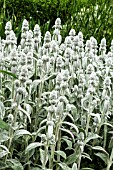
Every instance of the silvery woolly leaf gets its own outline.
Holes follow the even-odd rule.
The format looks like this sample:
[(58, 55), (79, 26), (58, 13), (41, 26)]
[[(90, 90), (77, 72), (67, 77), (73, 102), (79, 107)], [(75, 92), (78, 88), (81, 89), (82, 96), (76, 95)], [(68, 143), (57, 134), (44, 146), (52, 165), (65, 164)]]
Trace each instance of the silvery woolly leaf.
[(91, 162), (92, 160), (89, 154), (88, 154), (84, 152), (82, 154), (83, 159), (84, 158), (86, 158), (90, 160)]
[(31, 93), (32, 94), (37, 91), (37, 86), (42, 82), (39, 78), (39, 80), (35, 80), (32, 82)]
[(59, 155), (65, 159), (66, 159), (66, 155), (65, 152), (61, 151), (55, 151), (55, 153)]
[(51, 80), (56, 78), (57, 74), (58, 73), (53, 73), (53, 74), (43, 80), (46, 81)]
[(59, 129), (67, 133), (72, 137), (72, 138), (74, 142), (74, 137), (73, 133), (66, 129), (62, 128)]
[(7, 163), (10, 167), (11, 168), (14, 170), (24, 170), (24, 168), (20, 162), (18, 160), (14, 159), (9, 159), (8, 158)]
[(18, 109), (28, 117), (30, 124), (31, 122), (30, 114), (19, 105), (18, 108)]
[(64, 136), (62, 139), (65, 141), (68, 146), (65, 150), (68, 149), (72, 149), (72, 141), (68, 139), (68, 138)]
[(85, 144), (89, 142), (90, 140), (100, 138), (100, 136), (96, 134), (93, 134), (91, 135), (85, 139)]
[(16, 130), (14, 134), (14, 138), (16, 138), (16, 139), (20, 137), (25, 135), (30, 136), (31, 136), (31, 133), (29, 131), (22, 129), (18, 130)]
[(113, 137), (111, 137), (109, 144), (109, 148), (113, 148)]
[[(106, 125), (112, 128), (113, 128), (113, 125), (107, 122), (103, 123), (103, 125)], [(110, 133), (110, 132), (109, 131), (109, 133)]]
[(25, 150), (26, 155), (29, 151), (30, 151), (38, 147), (43, 146), (43, 144), (38, 142), (34, 142), (30, 144), (29, 144)]
[(102, 159), (105, 163), (107, 165), (109, 158), (105, 153), (103, 153), (97, 152), (99, 153), (95, 153), (95, 155)]
[(0, 145), (0, 149), (1, 147), (0, 152), (0, 158), (1, 158), (8, 154), (9, 152), (8, 148), (4, 145)]
[(95, 169), (89, 168), (83, 168), (80, 170), (93, 170)]
[(68, 167), (66, 163), (58, 163), (59, 166), (64, 170), (70, 170), (72, 169)]
[(65, 161), (67, 165), (68, 165), (72, 164), (78, 160), (79, 156), (75, 151), (74, 153), (68, 156)]
[(45, 150), (42, 150), (40, 147), (40, 160), (42, 164), (42, 165), (46, 165), (46, 164), (48, 160), (48, 156), (47, 153), (45, 157)]
[(75, 162), (72, 167), (72, 170), (78, 170), (77, 165)]
[(105, 153), (108, 158), (109, 156), (109, 155), (105, 149), (100, 146), (96, 146), (92, 147), (92, 149), (100, 151), (104, 153), (104, 155)]
[(5, 108), (3, 102), (0, 101), (0, 119), (2, 119), (2, 121), (5, 115)]
[(9, 139), (8, 131), (6, 131), (2, 130), (0, 133), (0, 143), (10, 140)]
[(26, 110), (29, 114), (30, 115), (32, 111), (32, 109), (31, 105), (30, 105), (26, 103), (24, 105), (26, 109)]
[(69, 125), (69, 126), (74, 128), (78, 134), (79, 132), (78, 128), (75, 124), (68, 122), (65, 121), (61, 123), (64, 124)]

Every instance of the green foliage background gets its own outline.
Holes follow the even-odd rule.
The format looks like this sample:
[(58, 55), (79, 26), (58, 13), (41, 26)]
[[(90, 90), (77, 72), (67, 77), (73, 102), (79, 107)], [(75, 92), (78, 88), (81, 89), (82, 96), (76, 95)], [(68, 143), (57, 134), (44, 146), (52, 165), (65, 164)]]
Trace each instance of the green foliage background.
[[(11, 20), (13, 25), (13, 28), (17, 35), (18, 37), (20, 34), (20, 30), (23, 19), (26, 18), (30, 23), (30, 28), (33, 29), (34, 25), (37, 23), (41, 26), (42, 30), (42, 34), (44, 34), (48, 29), (51, 30), (51, 29), (54, 24), (55, 18), (60, 17), (63, 25), (64, 25), (63, 33), (63, 37), (64, 37), (69, 34), (68, 33), (71, 28), (75, 29), (77, 33), (80, 31), (82, 31), (86, 39), (90, 38), (90, 36), (94, 36), (98, 41), (100, 44), (100, 40), (104, 37), (106, 37), (108, 45), (109, 46), (111, 42), (113, 35), (112, 27), (113, 23), (113, 2), (110, 0), (78, 0), (9, 0), (0, 0), (0, 7), (1, 11), (0, 20), (0, 36), (3, 37), (4, 28), (6, 23), (6, 21)], [(98, 6), (97, 15), (95, 15), (95, 7), (98, 3)], [(84, 13), (80, 17), (81, 9), (84, 9)]]

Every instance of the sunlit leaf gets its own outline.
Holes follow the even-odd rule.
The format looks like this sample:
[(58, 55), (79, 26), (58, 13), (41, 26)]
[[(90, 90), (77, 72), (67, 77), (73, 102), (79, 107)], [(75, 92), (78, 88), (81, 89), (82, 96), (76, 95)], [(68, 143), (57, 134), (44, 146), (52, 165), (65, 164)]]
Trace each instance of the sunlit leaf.
[(25, 114), (28, 118), (30, 123), (31, 123), (31, 121), (30, 114), (20, 106), (18, 106), (18, 109)]
[(29, 144), (26, 149), (25, 152), (26, 153), (27, 153), (33, 149), (34, 149), (38, 147), (43, 146), (43, 144), (38, 142), (34, 142), (34, 143)]
[(73, 133), (66, 129), (62, 128), (60, 128), (61, 130), (67, 133), (72, 137), (72, 138), (74, 142), (74, 137)]
[(16, 130), (14, 134), (14, 136), (16, 139), (22, 136), (27, 135), (31, 136), (31, 133), (29, 131), (22, 129), (18, 130)]
[(89, 142), (91, 140), (95, 139), (100, 138), (100, 136), (96, 134), (92, 134), (92, 135), (86, 138), (85, 140), (85, 144)]
[(72, 123), (64, 121), (64, 122), (61, 123), (64, 124), (68, 125), (72, 127), (76, 130), (77, 133), (79, 133), (78, 127)]
[(71, 168), (70, 168), (65, 164), (67, 163), (58, 163), (58, 164), (62, 169), (63, 170), (71, 170)]
[(107, 165), (109, 157), (108, 159), (108, 156), (104, 153), (97, 152), (99, 153), (95, 153), (95, 155), (102, 159), (105, 163)]
[(100, 146), (95, 146), (93, 147), (92, 148), (92, 149), (104, 152), (109, 158), (109, 155), (105, 149)]
[(66, 160), (65, 161), (67, 165), (73, 164), (75, 161), (76, 163), (76, 161), (79, 157), (80, 156), (76, 154), (78, 153), (74, 153), (70, 155), (66, 158)]
[(83, 159), (84, 158), (86, 158), (90, 160), (91, 162), (92, 160), (89, 154), (88, 154), (84, 152), (82, 154)]
[(72, 167), (72, 170), (78, 170), (77, 165), (75, 162)]
[(24, 170), (24, 168), (20, 162), (18, 160), (14, 159), (8, 159), (7, 161), (11, 169), (12, 168), (14, 170)]
[(56, 153), (65, 159), (66, 159), (66, 155), (65, 152), (61, 151), (55, 151), (55, 153)]

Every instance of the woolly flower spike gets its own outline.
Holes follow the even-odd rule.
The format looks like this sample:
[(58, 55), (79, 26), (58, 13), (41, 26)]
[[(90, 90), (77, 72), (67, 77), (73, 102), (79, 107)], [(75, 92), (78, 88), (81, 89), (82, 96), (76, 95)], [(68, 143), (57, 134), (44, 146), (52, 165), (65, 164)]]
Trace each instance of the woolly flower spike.
[(11, 114), (9, 114), (8, 117), (8, 123), (11, 124), (12, 124), (14, 120), (14, 116)]
[(45, 34), (44, 41), (44, 43), (47, 43), (51, 41), (51, 35), (49, 31), (48, 30)]
[(72, 44), (71, 37), (67, 36), (65, 39), (65, 42), (63, 43), (65, 43), (67, 47), (72, 47)]
[(34, 28), (34, 36), (41, 36), (41, 33), (40, 28), (38, 24), (36, 24)]
[(113, 40), (111, 41), (111, 45), (110, 49), (113, 54)]
[(83, 41), (83, 34), (84, 33), (80, 32), (78, 34), (79, 41)]
[(104, 37), (101, 41), (101, 45), (100, 43), (101, 46), (106, 46), (106, 39)]
[(50, 94), (49, 99), (49, 103), (53, 105), (57, 103), (57, 92), (56, 91), (52, 91)]
[(75, 36), (75, 29), (71, 29), (69, 33), (70, 36)]
[(61, 29), (62, 28), (61, 23), (61, 19), (59, 18), (57, 18), (55, 22), (55, 25), (52, 27), (56, 29)]
[(84, 49), (88, 50), (91, 50), (91, 45), (92, 45), (90, 40), (87, 40), (86, 43), (86, 48)]
[(111, 81), (110, 77), (106, 77), (103, 84), (105, 85), (103, 86), (107, 86), (107, 87), (111, 85)]
[(11, 30), (10, 33), (10, 43), (13, 44), (17, 44), (17, 39), (13, 30)]
[(90, 63), (87, 67), (86, 72), (88, 74), (92, 74), (90, 73), (94, 72), (94, 66), (91, 64)]
[(54, 122), (52, 121), (47, 121), (48, 130), (47, 134), (47, 138), (50, 139), (51, 139), (53, 134), (53, 130)]
[(64, 81), (68, 81), (69, 79), (69, 71), (68, 70), (64, 70), (62, 71), (63, 79)]
[(28, 31), (29, 29), (29, 24), (27, 20), (25, 19), (24, 18), (22, 25), (22, 31)]
[(43, 144), (47, 142), (47, 138), (45, 134), (41, 134), (41, 143), (43, 143)]
[(10, 31), (12, 29), (12, 25), (10, 21), (9, 21), (6, 23), (5, 30)]

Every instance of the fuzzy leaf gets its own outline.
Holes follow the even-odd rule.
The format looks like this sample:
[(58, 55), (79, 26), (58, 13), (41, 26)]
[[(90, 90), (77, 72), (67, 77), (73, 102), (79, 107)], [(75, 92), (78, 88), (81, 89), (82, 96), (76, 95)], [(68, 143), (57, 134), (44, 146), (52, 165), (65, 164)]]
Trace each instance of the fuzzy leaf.
[(109, 157), (108, 159), (108, 156), (104, 153), (97, 152), (99, 153), (95, 153), (95, 155), (102, 159), (105, 163), (107, 165)]
[(43, 80), (45, 81), (55, 79), (57, 74), (55, 73), (53, 74), (48, 77)]
[(62, 124), (64, 124), (68, 125), (72, 127), (76, 130), (77, 133), (79, 133), (78, 127), (72, 123), (64, 121)]
[(41, 82), (41, 80), (34, 80), (32, 83), (31, 94), (33, 94), (36, 90), (37, 92), (37, 87)]
[(72, 170), (79, 170), (77, 168), (77, 164), (75, 162), (72, 167)]
[(92, 149), (101, 151), (104, 152), (109, 158), (109, 155), (105, 149), (100, 146), (95, 146), (93, 147), (92, 148)]
[(42, 164), (42, 165), (46, 165), (46, 164), (48, 160), (48, 155), (46, 155), (46, 160), (45, 157), (45, 151), (40, 148), (40, 160)]
[(3, 102), (0, 101), (0, 119), (2, 119), (2, 121), (5, 115), (5, 108)]
[(64, 170), (72, 170), (64, 163), (58, 163), (59, 166)]
[(5, 130), (9, 130), (9, 125), (1, 119), (0, 120), (0, 128)]
[(0, 158), (1, 158), (7, 155), (9, 153), (7, 151), (3, 150), (4, 151), (0, 151)]
[(24, 170), (24, 168), (20, 162), (18, 160), (14, 159), (8, 159), (7, 161), (10, 166), (10, 168), (12, 168), (14, 170)]
[(83, 151), (82, 157), (85, 158), (89, 159), (91, 162), (92, 160), (89, 154), (88, 154), (84, 152)]
[(25, 152), (26, 154), (33, 149), (35, 149), (37, 147), (43, 146), (43, 144), (38, 142), (34, 142), (34, 143), (29, 144), (26, 149)]
[(76, 163), (76, 161), (78, 158), (80, 156), (75, 153), (74, 153), (70, 155), (66, 158), (66, 160), (65, 161), (67, 165), (73, 164), (75, 161)]
[(25, 114), (28, 118), (30, 123), (31, 123), (31, 120), (30, 115), (27, 111), (22, 108), (20, 107), (22, 106), (18, 106), (18, 109)]
[(70, 134), (70, 135), (72, 138), (74, 142), (74, 137), (73, 133), (66, 129), (62, 128), (60, 128), (61, 130), (69, 134)]
[(95, 169), (89, 168), (83, 168), (80, 170), (93, 170)]
[(111, 137), (109, 144), (109, 148), (113, 148), (113, 137)]
[(61, 151), (56, 151), (54, 152), (61, 156), (65, 159), (66, 159), (66, 155), (65, 152)]
[(92, 134), (92, 135), (86, 138), (85, 140), (85, 144), (89, 142), (90, 140), (99, 138), (100, 136), (96, 134)]
[(65, 149), (69, 149), (68, 148), (70, 149), (72, 148), (72, 143), (68, 138), (67, 140), (64, 136), (62, 139), (67, 143), (68, 146), (69, 147)]
[(104, 125), (106, 125), (112, 128), (113, 128), (113, 125), (109, 123), (105, 122)]
[(18, 130), (16, 130), (14, 134), (14, 136), (16, 139), (24, 135), (30, 135), (31, 137), (31, 133), (29, 131), (22, 129)]
[(1, 158), (8, 154), (9, 152), (8, 148), (6, 146), (2, 145), (0, 145), (0, 147), (2, 150), (0, 152), (0, 158)]

